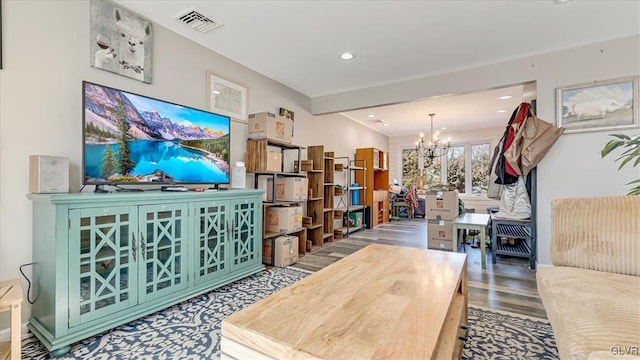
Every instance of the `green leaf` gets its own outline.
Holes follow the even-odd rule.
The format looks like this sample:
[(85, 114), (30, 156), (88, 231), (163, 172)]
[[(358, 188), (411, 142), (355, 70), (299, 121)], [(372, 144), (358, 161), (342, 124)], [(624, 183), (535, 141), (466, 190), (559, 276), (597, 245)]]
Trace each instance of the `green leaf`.
[(603, 158), (607, 155), (612, 151), (619, 147), (624, 145), (624, 142), (616, 140), (610, 140), (601, 151), (601, 157)]

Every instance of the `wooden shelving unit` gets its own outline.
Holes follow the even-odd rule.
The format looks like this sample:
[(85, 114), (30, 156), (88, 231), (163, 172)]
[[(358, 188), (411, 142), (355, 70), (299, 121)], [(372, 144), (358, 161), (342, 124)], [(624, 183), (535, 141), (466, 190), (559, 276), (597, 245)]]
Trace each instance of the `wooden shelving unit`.
[(309, 146), (307, 149), (307, 160), (313, 161), (313, 169), (307, 171), (308, 184), (309, 188), (309, 196), (307, 200), (307, 215), (311, 220), (311, 224), (305, 226), (307, 231), (307, 243), (311, 243), (312, 249), (322, 247), (324, 242), (323, 237), (324, 233), (323, 229), (324, 225), (324, 167), (325, 163), (324, 158), (324, 146)]
[(364, 189), (364, 204), (371, 207), (371, 221), (370, 225), (372, 228), (389, 221), (389, 199), (388, 192), (389, 182), (388, 159), (388, 153), (374, 148), (357, 148), (355, 160), (364, 160), (368, 168), (371, 163), (370, 171), (361, 172), (357, 172), (355, 177), (357, 182), (367, 184), (366, 189)]
[(334, 171), (335, 157), (334, 152), (324, 152), (323, 156), (324, 166), (324, 181), (323, 185), (324, 197), (323, 201), (324, 203), (324, 210), (323, 242), (333, 242), (334, 238), (334, 232), (333, 234), (334, 224), (333, 225), (334, 216), (333, 209), (334, 211)]
[[(275, 197), (277, 177), (288, 177), (292, 176), (305, 177), (305, 173), (298, 168), (298, 172), (283, 172), (285, 155), (289, 151), (294, 151), (299, 165), (302, 159), (302, 151), (305, 147), (270, 139), (247, 139), (245, 160), (247, 172), (254, 175), (254, 187), (258, 187), (259, 179), (266, 177), (271, 179), (271, 189), (272, 199), (268, 201), (263, 201), (263, 221), (268, 212), (268, 208), (274, 206), (282, 207), (291, 206), (302, 206), (305, 201), (278, 201)], [(262, 240), (268, 240), (283, 235), (297, 236), (299, 238), (298, 251), (300, 256), (304, 256), (309, 250), (307, 240), (306, 229), (297, 230), (286, 233), (274, 232), (266, 232), (266, 226), (263, 226)], [(268, 161), (267, 158), (270, 152), (280, 152), (283, 161), (278, 171), (270, 171), (267, 165)]]

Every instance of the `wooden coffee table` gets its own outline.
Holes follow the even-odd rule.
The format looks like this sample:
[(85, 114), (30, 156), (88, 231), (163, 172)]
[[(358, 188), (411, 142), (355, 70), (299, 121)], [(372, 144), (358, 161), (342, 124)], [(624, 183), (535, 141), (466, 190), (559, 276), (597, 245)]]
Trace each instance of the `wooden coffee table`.
[(284, 289), (222, 320), (222, 359), (283, 359), (287, 358), (308, 359), (363, 359), (376, 358), (399, 359), (460, 359), (463, 342), (458, 339), (464, 332), (467, 320), (466, 254), (376, 244), (368, 246)]

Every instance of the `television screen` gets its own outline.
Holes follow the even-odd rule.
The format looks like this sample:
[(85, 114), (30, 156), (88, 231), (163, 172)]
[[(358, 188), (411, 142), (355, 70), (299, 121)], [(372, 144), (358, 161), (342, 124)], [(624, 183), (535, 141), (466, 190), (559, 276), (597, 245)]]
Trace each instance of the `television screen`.
[(230, 180), (229, 170), (230, 142), (230, 117), (196, 109), (84, 81), (83, 86), (83, 185), (146, 184), (228, 184)]

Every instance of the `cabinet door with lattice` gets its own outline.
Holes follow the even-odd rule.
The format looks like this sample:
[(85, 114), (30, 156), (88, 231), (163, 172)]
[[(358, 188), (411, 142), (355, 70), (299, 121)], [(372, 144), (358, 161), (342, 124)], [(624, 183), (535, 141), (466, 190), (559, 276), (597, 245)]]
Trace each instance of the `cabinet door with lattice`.
[(253, 200), (232, 200), (231, 247), (231, 271), (234, 271), (260, 264), (262, 260), (262, 252), (261, 241), (256, 241), (256, 239), (260, 239), (262, 235), (262, 223), (254, 219), (262, 219), (262, 205), (258, 199)]
[(187, 203), (177, 203), (175, 204), (140, 206), (139, 218), (140, 246), (140, 303), (182, 290), (187, 287), (187, 262), (188, 246), (185, 241), (188, 235)]
[(72, 327), (92, 321), (128, 308), (137, 303), (138, 252), (136, 239), (137, 227), (137, 207), (124, 207), (76, 209), (69, 212), (69, 267), (68, 271), (69, 301), (69, 326)]
[(195, 223), (197, 239), (197, 243), (195, 247), (195, 260), (196, 267), (195, 282), (199, 283), (208, 281), (225, 274), (228, 274), (230, 270), (230, 265), (228, 260), (229, 234), (231, 227), (230, 204), (230, 200), (217, 200), (208, 202), (200, 202), (195, 204)]

